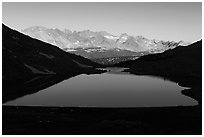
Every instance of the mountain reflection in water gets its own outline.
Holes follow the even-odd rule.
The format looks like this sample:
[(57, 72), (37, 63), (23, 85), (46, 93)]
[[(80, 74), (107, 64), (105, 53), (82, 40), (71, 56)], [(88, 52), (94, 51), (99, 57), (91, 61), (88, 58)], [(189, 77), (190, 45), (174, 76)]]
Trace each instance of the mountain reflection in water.
[(19, 98), (15, 100), (4, 103), (7, 105), (37, 106), (57, 106), (96, 107), (150, 107), (173, 106), (190, 106), (197, 105), (197, 101), (189, 97), (185, 96), (181, 94), (181, 90), (186, 89), (183, 87), (181, 87), (175, 83), (170, 81), (147, 76), (140, 76), (129, 74), (126, 72), (121, 72), (125, 68), (107, 68), (108, 73), (98, 74), (94, 74), (90, 75), (82, 74), (69, 79), (63, 81), (48, 88), (44, 89), (39, 92)]

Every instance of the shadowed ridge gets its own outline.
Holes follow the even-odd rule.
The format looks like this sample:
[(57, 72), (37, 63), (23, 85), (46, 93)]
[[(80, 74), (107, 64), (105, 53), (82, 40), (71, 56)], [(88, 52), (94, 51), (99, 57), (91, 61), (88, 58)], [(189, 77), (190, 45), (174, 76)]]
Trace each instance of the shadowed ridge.
[(2, 25), (2, 70), (3, 98), (3, 102), (20, 96), (38, 91), (43, 88), (45, 88), (54, 84), (59, 81), (69, 77), (84, 73), (88, 74), (102, 72), (94, 68), (101, 65), (96, 64), (85, 58), (68, 53), (62, 50), (57, 47), (30, 37), (23, 34), (17, 31), (11, 29), (3, 24)]
[(190, 87), (193, 89), (182, 91), (182, 93), (190, 96), (196, 99), (199, 103), (201, 106), (202, 96), (202, 40), (200, 40), (188, 46), (182, 47), (178, 47), (174, 49), (166, 51), (163, 53), (156, 54), (152, 55), (147, 55), (133, 61), (128, 61), (117, 64), (116, 66), (124, 67), (128, 67), (130, 69), (125, 71), (127, 71), (133, 74), (140, 75), (147, 75), (160, 76), (173, 81), (178, 82), (178, 84), (182, 86)]

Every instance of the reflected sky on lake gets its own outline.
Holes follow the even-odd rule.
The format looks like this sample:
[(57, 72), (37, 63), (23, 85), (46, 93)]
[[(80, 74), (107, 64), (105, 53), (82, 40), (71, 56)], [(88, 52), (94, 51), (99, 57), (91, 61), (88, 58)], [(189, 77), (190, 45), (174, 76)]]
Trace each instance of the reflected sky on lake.
[(5, 103), (7, 105), (19, 105), (28, 106), (32, 105), (43, 106), (63, 106), (100, 107), (148, 107), (171, 106), (190, 106), (197, 105), (197, 101), (191, 98), (181, 94), (181, 90), (185, 89), (184, 87), (180, 87), (175, 83), (169, 81), (151, 77), (145, 76), (139, 76), (128, 74), (119, 74), (105, 73), (103, 74), (97, 74), (89, 75), (83, 74), (67, 80), (52, 86), (39, 92), (16, 99), (16, 100)]

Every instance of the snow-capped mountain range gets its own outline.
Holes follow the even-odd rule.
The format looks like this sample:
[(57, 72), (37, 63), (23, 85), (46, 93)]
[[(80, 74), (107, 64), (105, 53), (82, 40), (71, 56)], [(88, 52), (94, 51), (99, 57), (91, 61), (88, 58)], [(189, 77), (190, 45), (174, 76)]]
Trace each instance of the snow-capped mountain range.
[[(132, 36), (125, 33), (120, 35), (121, 36), (115, 36), (104, 31), (95, 32), (88, 30), (81, 31), (77, 32), (75, 31), (71, 31), (67, 29), (61, 30), (56, 28), (54, 29), (50, 29), (45, 27), (39, 26), (34, 26), (23, 30), (21, 32), (33, 38), (35, 38), (51, 44), (56, 46), (64, 50), (65, 51), (70, 52), (89, 58), (103, 58), (107, 57), (126, 56), (132, 56), (136, 54), (136, 53), (147, 52), (152, 54), (153, 53), (158, 53), (163, 52), (169, 49), (172, 49), (180, 45), (185, 46), (190, 44), (191, 43), (186, 43), (182, 41), (176, 42), (172, 41), (154, 40), (150, 40), (142, 36)], [(111, 52), (109, 53), (106, 52)]]

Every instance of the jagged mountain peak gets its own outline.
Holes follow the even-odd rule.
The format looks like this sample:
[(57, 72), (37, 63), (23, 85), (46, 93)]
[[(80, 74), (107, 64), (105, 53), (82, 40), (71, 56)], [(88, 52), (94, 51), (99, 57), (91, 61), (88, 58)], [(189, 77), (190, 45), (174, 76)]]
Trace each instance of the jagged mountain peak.
[(141, 35), (139, 35), (135, 37), (137, 39), (148, 40), (148, 39)]
[(105, 31), (98, 31), (98, 33), (99, 33), (103, 36), (111, 36), (113, 35)]
[(126, 33), (124, 33), (119, 36), (114, 36), (111, 34), (105, 31), (99, 31), (95, 32), (88, 29), (87, 30), (79, 31), (71, 31), (67, 29), (62, 31), (58, 29), (48, 29), (45, 27), (37, 26), (36, 26), (26, 29), (25, 29), (24, 33), (28, 34), (30, 36), (41, 40), (57, 46), (67, 51), (79, 48), (88, 48), (99, 47), (108, 50), (117, 48), (137, 52), (147, 52), (151, 51), (152, 53), (157, 52), (162, 52), (170, 48), (173, 48), (179, 45), (179, 43), (183, 45), (188, 45), (184, 42), (165, 41), (157, 40), (150, 40), (140, 35), (135, 37), (136, 36), (129, 35)]
[(33, 26), (28, 28), (27, 28), (22, 31), (41, 31), (49, 29), (43, 26)]
[(69, 35), (73, 33), (72, 31), (68, 29), (64, 29), (63, 31), (64, 33)]
[(119, 36), (130, 36), (126, 33), (123, 33)]

